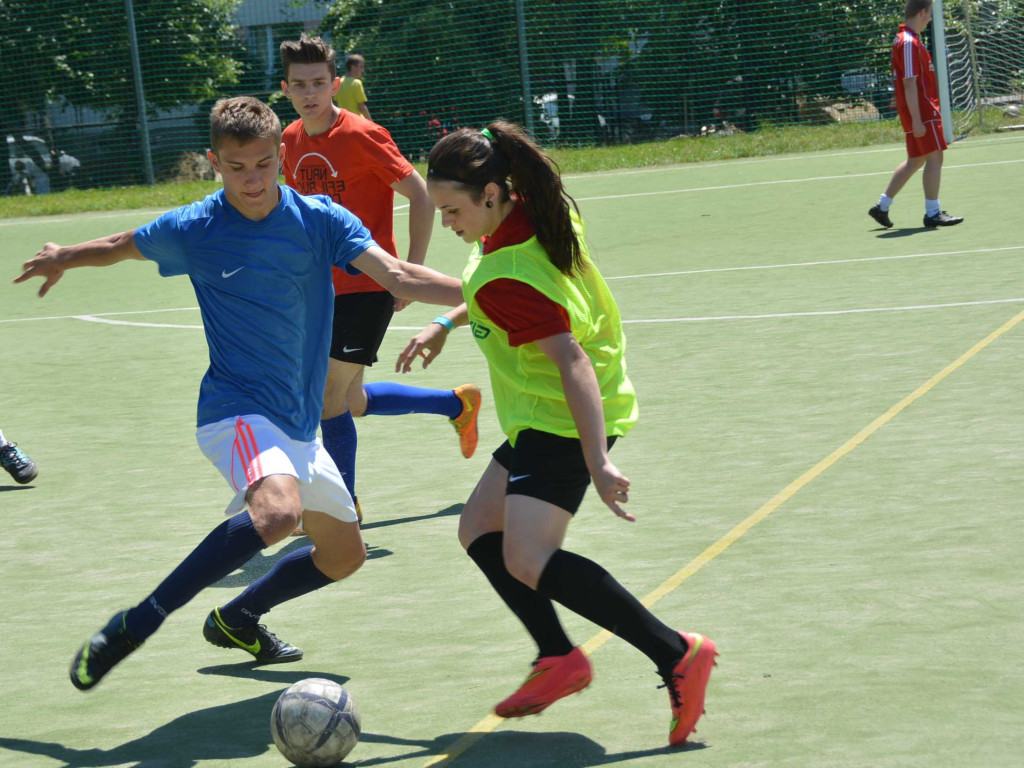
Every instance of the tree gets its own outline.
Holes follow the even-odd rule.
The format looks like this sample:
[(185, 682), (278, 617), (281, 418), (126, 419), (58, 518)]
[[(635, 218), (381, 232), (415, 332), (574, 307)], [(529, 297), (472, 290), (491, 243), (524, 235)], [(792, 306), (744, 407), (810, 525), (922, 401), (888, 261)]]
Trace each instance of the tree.
[[(0, 23), (6, 31), (18, 29), (18, 33), (0, 38), (0, 132), (20, 132), (29, 114), (43, 121), (47, 140), (53, 146), (53, 135), (46, 121), (46, 104), (65, 102), (77, 107), (90, 107), (108, 115), (119, 127), (110, 143), (131, 167), (139, 164), (129, 155), (138, 148), (135, 127), (138, 121), (123, 0), (0, 0)], [(239, 80), (242, 49), (231, 20), (239, 0), (136, 0), (134, 10), (147, 109), (152, 116), (159, 110), (199, 103), (218, 94), (226, 86)]]

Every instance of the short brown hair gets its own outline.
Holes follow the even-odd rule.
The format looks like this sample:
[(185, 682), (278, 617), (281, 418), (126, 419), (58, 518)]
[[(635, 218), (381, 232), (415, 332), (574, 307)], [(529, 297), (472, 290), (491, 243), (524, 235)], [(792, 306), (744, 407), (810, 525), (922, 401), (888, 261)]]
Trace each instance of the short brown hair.
[(347, 73), (351, 70), (354, 65), (359, 64), (365, 65), (365, 60), (363, 56), (359, 54), (350, 54), (346, 59), (345, 68)]
[(242, 145), (257, 139), (271, 139), (276, 145), (280, 143), (282, 131), (280, 120), (271, 108), (260, 100), (246, 96), (220, 99), (216, 102), (210, 114), (210, 145), (215, 154), (223, 138), (232, 138)]
[(907, 0), (905, 7), (905, 19), (910, 19), (916, 16), (923, 11), (932, 8), (934, 0)]
[(281, 60), (285, 80), (288, 79), (289, 66), (294, 63), (307, 64), (326, 63), (332, 79), (337, 77), (336, 55), (332, 46), (318, 36), (310, 37), (303, 32), (298, 40), (287, 41), (281, 42), (280, 49)]

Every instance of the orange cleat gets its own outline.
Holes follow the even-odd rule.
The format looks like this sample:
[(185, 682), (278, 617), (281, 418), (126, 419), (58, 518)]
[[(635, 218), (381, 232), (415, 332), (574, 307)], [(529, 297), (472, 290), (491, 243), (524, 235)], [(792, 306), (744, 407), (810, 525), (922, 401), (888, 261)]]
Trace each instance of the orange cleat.
[(670, 673), (662, 676), (669, 693), (672, 712), (672, 718), (670, 726), (669, 743), (673, 746), (682, 745), (695, 730), (697, 722), (703, 713), (706, 690), (713, 666), (717, 665), (715, 659), (718, 655), (714, 641), (699, 634), (680, 632), (688, 647), (687, 652)]
[(466, 458), (472, 457), (477, 447), (478, 441), (477, 421), (482, 398), (479, 390), (474, 384), (466, 384), (455, 388), (454, 393), (463, 402), (463, 409), (460, 415), (450, 421), (458, 435), (462, 454)]
[(530, 674), (520, 688), (511, 696), (498, 704), (495, 708), (495, 714), (505, 718), (521, 717), (540, 713), (554, 702), (569, 695), (580, 691), (589, 685), (592, 679), (592, 666), (578, 647), (567, 655), (543, 657), (536, 661)]

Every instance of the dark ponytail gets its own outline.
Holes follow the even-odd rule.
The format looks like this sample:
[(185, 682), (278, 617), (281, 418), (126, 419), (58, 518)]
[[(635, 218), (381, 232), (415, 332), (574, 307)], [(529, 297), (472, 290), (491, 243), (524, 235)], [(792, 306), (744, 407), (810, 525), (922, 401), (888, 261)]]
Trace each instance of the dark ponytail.
[(500, 187), (502, 202), (514, 195), (518, 198), (534, 228), (539, 242), (556, 268), (567, 276), (579, 275), (585, 267), (581, 243), (572, 225), (570, 206), (578, 212), (575, 201), (565, 192), (557, 165), (533, 142), (522, 128), (511, 123), (499, 120), (491, 123), (486, 128), (491, 138), (476, 130), (464, 128), (442, 138), (431, 150), (428, 161), (427, 180), (456, 182), (466, 188), (475, 203), (482, 199), (486, 185), (492, 181)]

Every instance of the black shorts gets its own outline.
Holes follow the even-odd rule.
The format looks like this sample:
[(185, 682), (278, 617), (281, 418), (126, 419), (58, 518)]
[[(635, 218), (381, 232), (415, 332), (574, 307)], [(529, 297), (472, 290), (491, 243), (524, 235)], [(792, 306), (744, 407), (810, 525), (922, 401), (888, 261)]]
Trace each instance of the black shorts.
[[(514, 494), (529, 496), (555, 505), (573, 514), (578, 510), (591, 480), (579, 439), (560, 436), (532, 429), (519, 432), (514, 449), (507, 440), (492, 454), (494, 459), (510, 473), (505, 495)], [(617, 437), (608, 437), (608, 449), (613, 446)]]
[(330, 357), (339, 361), (369, 366), (377, 361), (377, 354), (394, 312), (394, 298), (387, 290), (337, 295), (335, 299)]

